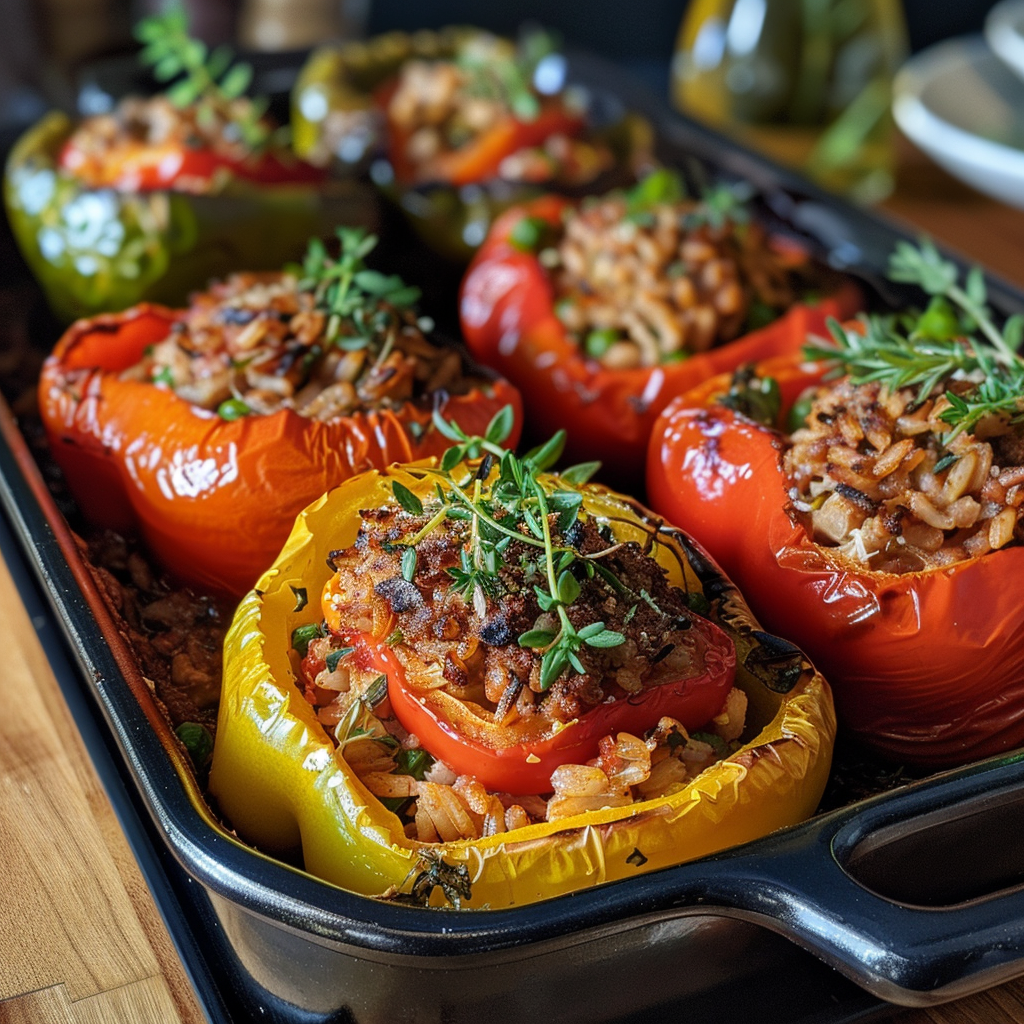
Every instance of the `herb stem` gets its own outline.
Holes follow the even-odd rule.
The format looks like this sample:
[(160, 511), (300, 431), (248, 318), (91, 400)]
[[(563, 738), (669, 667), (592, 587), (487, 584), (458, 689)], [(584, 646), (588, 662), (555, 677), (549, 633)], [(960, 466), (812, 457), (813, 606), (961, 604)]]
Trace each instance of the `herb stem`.
[(1020, 357), (1007, 344), (1001, 332), (996, 328), (986, 310), (977, 303), (962, 289), (956, 285), (952, 285), (948, 290), (947, 297), (958, 304), (974, 321), (977, 326), (997, 350), (993, 355), (997, 360), (1009, 366), (1018, 362)]
[(469, 495), (443, 471), (428, 468), (423, 471), (430, 475), (439, 476), (446, 480), (453, 492), (469, 510), (472, 514), (503, 534), (521, 542), (537, 547), (544, 547), (544, 542), (527, 534), (507, 528), (499, 521), (489, 515), (475, 504)]

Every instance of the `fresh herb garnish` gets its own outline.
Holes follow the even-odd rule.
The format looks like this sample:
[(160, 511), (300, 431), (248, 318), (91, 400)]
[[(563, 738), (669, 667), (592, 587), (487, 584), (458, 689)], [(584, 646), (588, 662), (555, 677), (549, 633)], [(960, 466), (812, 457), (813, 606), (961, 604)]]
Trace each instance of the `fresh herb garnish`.
[(899, 241), (890, 262), (889, 276), (895, 281), (917, 285), (934, 298), (925, 313), (899, 325), (891, 318), (872, 316), (862, 318), (863, 332), (847, 330), (833, 320), (828, 324), (836, 346), (811, 344), (803, 350), (809, 358), (833, 363), (838, 372), (847, 373), (854, 384), (878, 381), (890, 391), (916, 386), (919, 401), (925, 399), (936, 387), (954, 377), (966, 384), (964, 393), (944, 392), (950, 406), (939, 417), (953, 429), (942, 438), (945, 445), (962, 432), (971, 432), (984, 417), (994, 414), (1005, 417), (1008, 423), (1024, 423), (1024, 361), (1018, 351), (1024, 338), (1024, 316), (1014, 314), (1000, 329), (988, 304), (983, 272), (976, 268), (970, 271), (961, 287), (959, 271), (954, 262), (944, 259), (931, 241), (923, 240), (918, 247)]
[(625, 193), (626, 207), (626, 220), (646, 226), (653, 223), (653, 209), (658, 206), (676, 204), (685, 199), (687, 192), (682, 178), (678, 171), (667, 168), (660, 168), (649, 173)]
[(553, 225), (546, 218), (524, 216), (513, 226), (509, 234), (509, 242), (516, 249), (523, 252), (536, 252), (544, 246), (552, 243), (556, 232)]
[(219, 47), (211, 52), (204, 43), (189, 36), (187, 15), (181, 7), (174, 7), (161, 14), (142, 19), (135, 27), (135, 36), (144, 46), (140, 54), (142, 62), (151, 66), (154, 77), (162, 83), (177, 80), (166, 89), (166, 97), (178, 108), (195, 106), (200, 125), (204, 119), (213, 122), (216, 114), (222, 114), (238, 132), (240, 140), (254, 151), (266, 146), (275, 134), (263, 118), (270, 102), (264, 97), (241, 101), (252, 80), (253, 70), (249, 64), (235, 61), (230, 47)]
[(349, 646), (334, 649), (328, 652), (325, 657), (325, 664), (327, 671), (332, 673), (336, 670), (341, 659), (354, 651), (354, 647)]
[(699, 227), (706, 225), (714, 229), (720, 229), (728, 224), (739, 225), (746, 224), (750, 218), (750, 212), (747, 205), (752, 195), (752, 188), (745, 183), (718, 184), (703, 190), (700, 204), (686, 215), (684, 226), (687, 230), (694, 230)]
[(192, 722), (183, 722), (175, 729), (175, 733), (187, 749), (194, 766), (198, 770), (204, 769), (213, 751), (213, 738), (209, 730), (200, 723)]
[(249, 415), (252, 411), (249, 405), (242, 400), (237, 398), (232, 398), (221, 402), (217, 409), (217, 415), (222, 419), (226, 421), (234, 421)]
[(535, 75), (541, 62), (558, 51), (558, 38), (551, 33), (538, 29), (524, 33), (515, 49), (506, 52), (500, 42), (470, 40), (457, 54), (456, 63), (467, 77), (464, 89), (467, 95), (493, 100), (507, 107), (518, 120), (528, 122), (536, 119), (540, 113), (540, 99), (535, 88)]
[[(625, 637), (599, 620), (576, 628), (566, 611), (578, 598), (585, 582), (597, 577), (619, 590), (627, 589), (594, 555), (581, 553), (567, 539), (582, 511), (582, 493), (568, 488), (583, 484), (599, 466), (593, 462), (566, 470), (560, 487), (540, 477), (559, 460), (565, 443), (565, 431), (520, 458), (501, 446), (515, 422), (511, 407), (506, 407), (493, 418), (483, 436), (470, 436), (435, 412), (434, 427), (456, 443), (443, 455), (439, 467), (410, 469), (414, 476), (434, 481), (434, 498), (418, 500), (419, 511), (414, 512), (409, 489), (396, 480), (392, 485), (396, 502), (408, 513), (430, 517), (407, 544), (411, 549), (449, 518), (469, 522), (468, 539), (460, 554), (460, 565), (448, 569), (454, 588), (483, 617), (488, 599), (504, 592), (501, 570), (509, 546), (514, 542), (536, 550), (537, 579), (543, 581), (533, 588), (541, 611), (557, 615), (556, 628), (528, 630), (519, 637), (520, 645), (541, 653), (540, 688), (546, 691), (565, 671), (586, 672), (578, 653), (583, 647), (606, 648), (623, 644)], [(453, 475), (466, 459), (481, 459), (468, 475)], [(565, 542), (557, 543), (552, 526)]]
[(421, 293), (419, 289), (405, 284), (398, 275), (386, 275), (365, 265), (365, 257), (377, 246), (378, 238), (361, 228), (339, 227), (336, 232), (341, 246), (338, 258), (333, 259), (320, 239), (311, 239), (302, 266), (297, 271), (299, 289), (313, 294), (317, 308), (328, 315), (326, 340), (346, 350), (361, 350), (380, 345), (379, 358), (384, 358), (393, 344), (392, 335), (401, 326), (393, 310), (404, 310), (414, 305)]
[(306, 657), (309, 645), (313, 640), (323, 637), (325, 634), (320, 624), (312, 623), (297, 627), (293, 631), (291, 637), (291, 645), (302, 658)]

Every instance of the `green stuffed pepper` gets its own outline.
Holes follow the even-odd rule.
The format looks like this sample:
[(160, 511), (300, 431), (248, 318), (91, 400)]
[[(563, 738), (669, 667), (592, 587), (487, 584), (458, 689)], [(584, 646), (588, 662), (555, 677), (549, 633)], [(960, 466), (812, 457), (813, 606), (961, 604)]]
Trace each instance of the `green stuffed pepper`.
[(180, 14), (142, 23), (139, 35), (147, 45), (142, 57), (154, 64), (156, 77), (177, 79), (166, 93), (150, 98), (126, 97), (112, 112), (75, 122), (60, 112), (51, 112), (17, 142), (7, 163), (3, 194), (14, 237), (57, 316), (63, 320), (126, 308), (145, 300), (181, 304), (191, 290), (243, 264), (252, 269), (271, 269), (301, 255), (310, 236), (325, 232), (339, 216), (352, 223), (363, 208), (351, 183), (324, 193), (324, 173), (295, 157), (264, 114), (265, 102), (242, 96), (252, 71), (188, 38)]

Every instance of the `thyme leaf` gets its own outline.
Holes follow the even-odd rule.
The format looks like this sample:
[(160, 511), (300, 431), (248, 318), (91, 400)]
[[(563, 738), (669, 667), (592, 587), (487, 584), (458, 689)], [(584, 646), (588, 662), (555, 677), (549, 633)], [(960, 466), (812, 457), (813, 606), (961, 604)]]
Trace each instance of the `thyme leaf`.
[[(522, 457), (500, 446), (513, 427), (514, 417), (511, 407), (499, 411), (482, 436), (469, 436), (455, 423), (435, 414), (434, 425), (441, 434), (456, 442), (443, 456), (437, 468), (411, 470), (416, 475), (433, 480), (435, 497), (419, 498), (397, 480), (393, 484), (394, 498), (404, 509), (429, 518), (410, 541), (403, 556), (404, 567), (418, 543), (449, 518), (469, 522), (468, 538), (460, 552), (458, 565), (447, 568), (454, 590), (483, 617), (487, 601), (505, 592), (502, 570), (509, 547), (514, 541), (536, 552), (532, 581), (540, 610), (558, 617), (555, 627), (530, 629), (519, 637), (519, 644), (541, 655), (540, 688), (546, 691), (564, 672), (586, 672), (578, 653), (583, 647), (606, 648), (622, 644), (626, 637), (598, 622), (575, 626), (567, 611), (579, 598), (586, 582), (596, 579), (620, 592), (627, 588), (606, 568), (568, 542), (583, 512), (583, 494), (575, 489), (598, 467), (592, 463), (577, 468), (570, 478), (554, 483), (541, 477), (561, 456), (565, 443), (564, 430)], [(466, 480), (462, 468), (467, 459), (480, 459)]]
[(835, 321), (828, 322), (834, 345), (810, 343), (803, 351), (808, 358), (832, 364), (835, 373), (847, 373), (854, 385), (877, 381), (891, 391), (916, 386), (919, 402), (954, 378), (966, 383), (962, 394), (944, 389), (950, 406), (939, 415), (952, 429), (942, 438), (945, 445), (962, 432), (971, 432), (984, 417), (995, 414), (1005, 417), (1010, 424), (1024, 422), (1024, 361), (1018, 351), (1024, 338), (1024, 318), (1016, 314), (999, 327), (988, 303), (983, 273), (976, 267), (961, 281), (957, 265), (943, 257), (931, 241), (924, 240), (917, 246), (899, 241), (890, 261), (890, 277), (895, 281), (916, 285), (933, 298), (925, 312), (902, 323), (891, 317), (870, 316), (861, 318), (862, 331), (847, 330)]

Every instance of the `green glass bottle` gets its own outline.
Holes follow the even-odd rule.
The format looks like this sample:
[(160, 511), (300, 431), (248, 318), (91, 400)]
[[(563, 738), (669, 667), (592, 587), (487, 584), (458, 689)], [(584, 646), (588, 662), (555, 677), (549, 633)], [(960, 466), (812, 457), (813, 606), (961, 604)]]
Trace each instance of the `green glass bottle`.
[(680, 109), (808, 174), (824, 186), (864, 203), (876, 202), (890, 193), (894, 179), (893, 129), (890, 110), (892, 78), (907, 54), (905, 21), (900, 0), (691, 0), (681, 25), (672, 71), (673, 100)]

